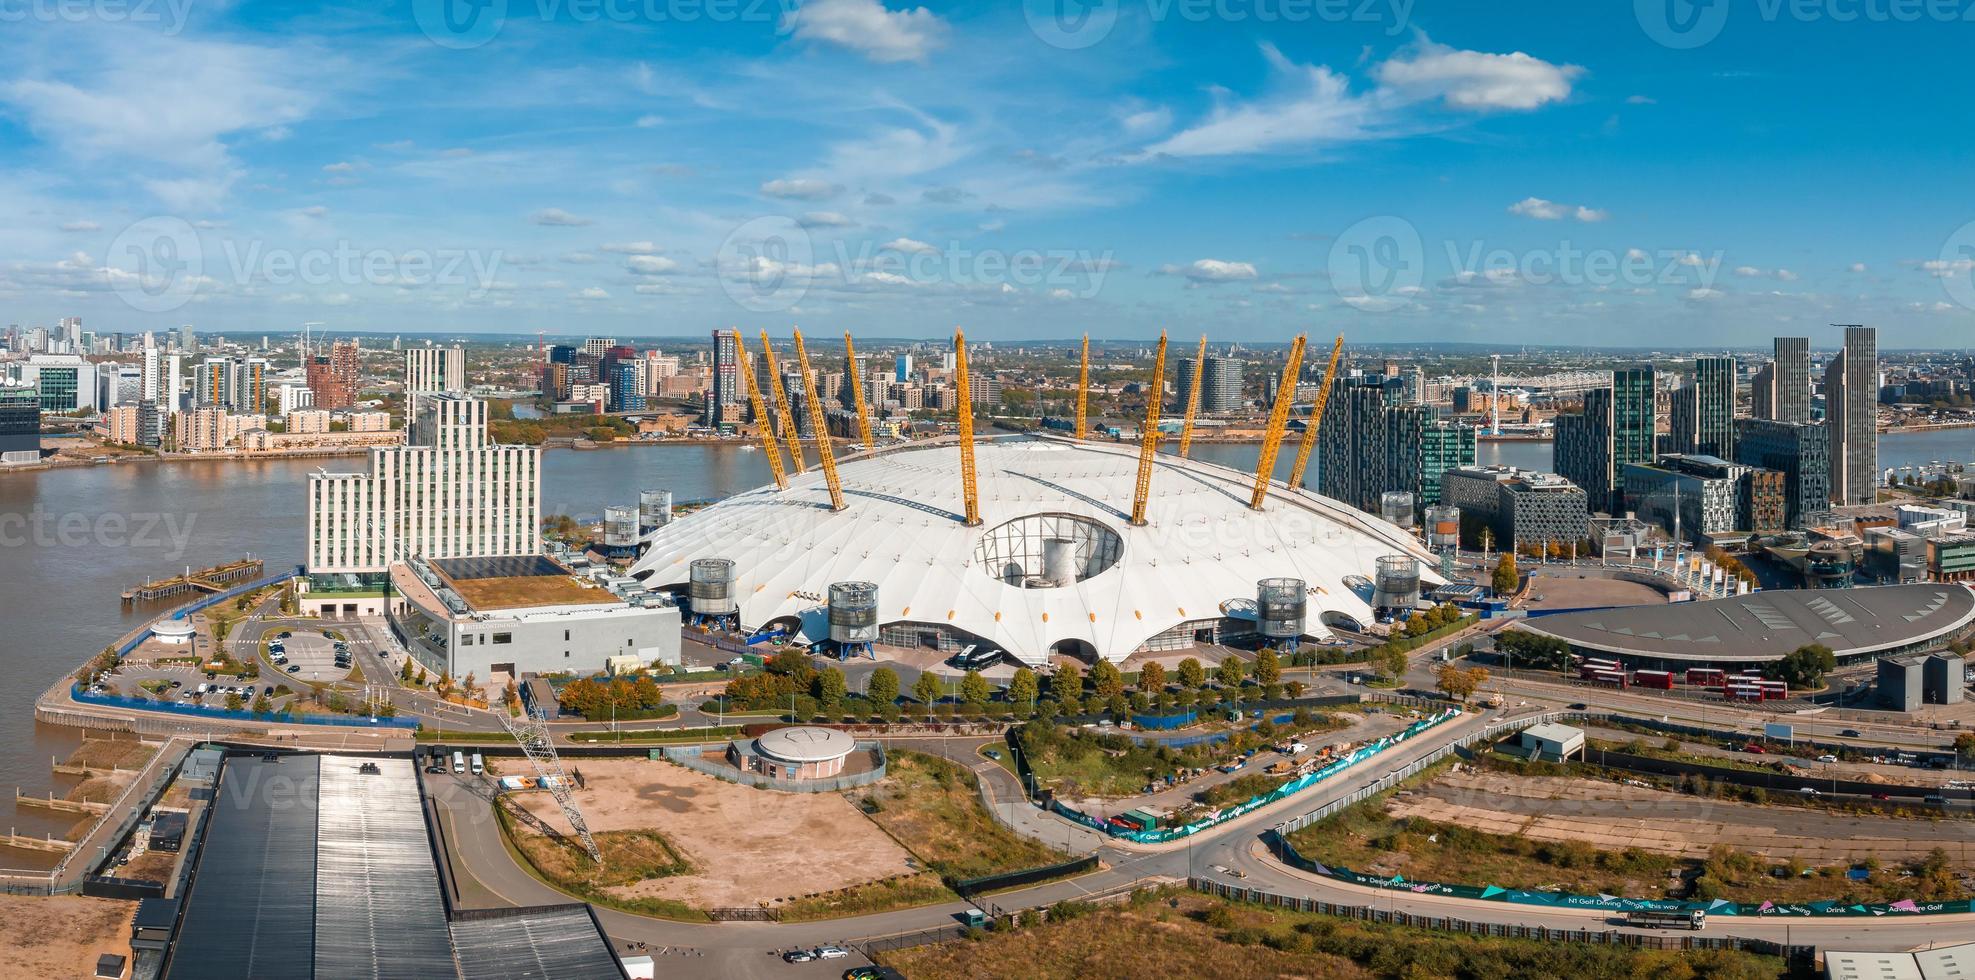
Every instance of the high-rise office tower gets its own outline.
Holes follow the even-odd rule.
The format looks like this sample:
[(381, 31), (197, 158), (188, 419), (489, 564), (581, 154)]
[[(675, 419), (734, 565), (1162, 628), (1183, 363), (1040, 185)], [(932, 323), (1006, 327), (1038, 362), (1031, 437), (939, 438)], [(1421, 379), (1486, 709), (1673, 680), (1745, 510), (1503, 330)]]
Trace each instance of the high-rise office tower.
[(1627, 464), (1652, 462), (1656, 452), (1655, 369), (1649, 365), (1613, 371), (1613, 387), (1588, 390), (1584, 395), (1584, 412), (1557, 417), (1554, 456), (1556, 472), (1583, 489), (1592, 512), (1619, 513), (1622, 509), (1618, 476)]
[[(1246, 363), (1240, 359), (1210, 354), (1204, 360), (1198, 411), (1205, 414), (1229, 413), (1239, 410), (1243, 401), (1243, 376)], [(1190, 397), (1189, 391), (1195, 369), (1193, 357), (1179, 359), (1177, 366), (1177, 406), (1182, 412)]]
[(1441, 476), (1448, 471), (1475, 464), (1479, 430), (1440, 419), (1432, 408), (1416, 405), (1394, 405), (1388, 401), (1381, 376), (1338, 379), (1327, 403), (1318, 438), (1316, 488), (1320, 494), (1377, 514), (1382, 494), (1390, 490), (1412, 492), (1417, 507), (1440, 503)]
[(1847, 324), (1842, 349), (1827, 366), (1824, 381), (1827, 426), (1831, 431), (1831, 500), (1838, 505), (1873, 503), (1876, 499), (1877, 474), (1876, 409), (1878, 390), (1878, 369), (1875, 328)]
[(464, 351), (461, 346), (441, 347), (427, 345), (404, 350), (405, 374), (405, 389), (408, 396), (452, 392), (457, 393), (466, 391)]
[(1784, 422), (1803, 423), (1810, 421), (1810, 368), (1809, 339), (1802, 337), (1779, 337), (1774, 339), (1774, 360), (1771, 366), (1770, 390), (1767, 397), (1768, 413), (1757, 412), (1758, 416)]
[(712, 336), (713, 360), (711, 383), (706, 403), (707, 408), (705, 424), (715, 426), (738, 420), (741, 404), (739, 350), (736, 336), (730, 331), (715, 331)]
[(613, 347), (617, 346), (616, 338), (598, 337), (586, 338), (582, 348), (582, 352), (601, 358)]
[(1671, 440), (1674, 452), (1690, 455), (1697, 454), (1713, 456), (1725, 460), (1732, 460), (1734, 433), (1733, 425), (1736, 400), (1736, 374), (1734, 357), (1697, 357), (1694, 381), (1675, 392), (1671, 415)]
[(1735, 462), (1783, 473), (1785, 485), (1785, 527), (1802, 530), (1812, 516), (1827, 510), (1831, 496), (1831, 432), (1826, 426), (1808, 423), (1789, 423), (1766, 419), (1740, 419), (1736, 424)]
[(912, 355), (908, 353), (897, 355), (895, 362), (894, 380), (899, 383), (909, 382), (912, 378), (914, 368)]
[(178, 337), (178, 346), (181, 352), (188, 353), (196, 351), (198, 346), (193, 326), (189, 324), (181, 325)]

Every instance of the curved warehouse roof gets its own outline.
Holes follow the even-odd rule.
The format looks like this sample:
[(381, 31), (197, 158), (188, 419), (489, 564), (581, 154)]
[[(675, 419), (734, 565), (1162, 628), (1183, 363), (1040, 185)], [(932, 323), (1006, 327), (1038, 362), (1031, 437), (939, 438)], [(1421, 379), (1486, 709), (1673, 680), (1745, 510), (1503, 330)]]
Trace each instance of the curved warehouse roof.
[(1627, 656), (1706, 662), (1769, 662), (1807, 644), (1822, 643), (1842, 659), (1886, 651), (1941, 637), (1975, 620), (1975, 593), (1960, 584), (1917, 584), (1850, 589), (1762, 591), (1725, 599), (1578, 612), (1528, 620), (1519, 627), (1562, 639), (1581, 649)]
[(756, 738), (755, 747), (761, 753), (774, 759), (791, 763), (810, 763), (834, 760), (846, 757), (855, 749), (856, 743), (852, 736), (842, 731), (826, 728), (801, 726), (773, 730)]
[(737, 495), (654, 531), (632, 573), (656, 587), (684, 585), (694, 558), (733, 559), (742, 624), (753, 627), (792, 617), (811, 641), (828, 637), (825, 597), (832, 582), (867, 581), (878, 584), (879, 622), (947, 625), (1003, 647), (1029, 663), (1041, 663), (1058, 642), (1080, 640), (1107, 660), (1122, 660), (1156, 634), (1183, 623), (1220, 618), (1234, 605), (1250, 618), (1259, 578), (1302, 577), (1310, 588), (1307, 630), (1323, 636), (1319, 612), (1332, 612), (1370, 623), (1369, 590), (1360, 595), (1345, 580), (1369, 580), (1379, 556), (1404, 552), (1420, 559), (1430, 582), (1434, 557), (1402, 529), (1317, 494), (1274, 486), (1261, 513), (1248, 509), (1253, 473), (1167, 455), (1157, 457), (1145, 527), (1132, 527), (1128, 518), (1136, 483), (1137, 453), (1128, 447), (1045, 437), (995, 440), (977, 446), (981, 527), (964, 526), (959, 453), (954, 445), (893, 451), (848, 461), (839, 467), (848, 507), (833, 513), (821, 472), (792, 477), (785, 493), (769, 486)]

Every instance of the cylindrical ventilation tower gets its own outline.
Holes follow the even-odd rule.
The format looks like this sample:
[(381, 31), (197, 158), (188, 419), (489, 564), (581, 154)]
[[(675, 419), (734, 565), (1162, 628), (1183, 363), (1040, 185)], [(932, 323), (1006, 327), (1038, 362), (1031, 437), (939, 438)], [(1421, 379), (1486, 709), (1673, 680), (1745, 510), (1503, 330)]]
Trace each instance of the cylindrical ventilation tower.
[(1414, 498), (1412, 493), (1407, 491), (1388, 491), (1381, 494), (1380, 501), (1380, 515), (1385, 521), (1400, 527), (1410, 529), (1414, 524)]
[(670, 523), (672, 516), (672, 491), (662, 489), (648, 489), (640, 491), (639, 504), (639, 523), (641, 533), (646, 533)]
[(1407, 555), (1389, 555), (1376, 558), (1375, 569), (1373, 607), (1381, 610), (1410, 609), (1417, 603), (1420, 593), (1420, 574), (1417, 560)]
[(1051, 537), (1043, 539), (1043, 575), (1052, 587), (1066, 587), (1075, 584), (1078, 579), (1078, 567), (1075, 540), (1063, 537)]
[(1269, 578), (1258, 581), (1257, 602), (1258, 629), (1266, 642), (1293, 642), (1304, 634), (1307, 610), (1307, 589), (1304, 580), (1296, 578)]
[(609, 506), (604, 509), (603, 532), (603, 544), (607, 552), (619, 553), (636, 549), (638, 542), (638, 509), (630, 506)]
[(851, 581), (832, 583), (828, 590), (828, 618), (830, 639), (837, 645), (840, 651), (866, 650), (879, 639), (878, 606), (878, 586), (872, 582)]
[(689, 582), (688, 595), (691, 612), (697, 617), (725, 617), (734, 615), (739, 611), (735, 590), (735, 561), (722, 558), (693, 559), (689, 567)]
[(1425, 512), (1425, 526), (1427, 545), (1434, 550), (1457, 549), (1459, 545), (1461, 514), (1459, 507), (1443, 504), (1426, 507)]

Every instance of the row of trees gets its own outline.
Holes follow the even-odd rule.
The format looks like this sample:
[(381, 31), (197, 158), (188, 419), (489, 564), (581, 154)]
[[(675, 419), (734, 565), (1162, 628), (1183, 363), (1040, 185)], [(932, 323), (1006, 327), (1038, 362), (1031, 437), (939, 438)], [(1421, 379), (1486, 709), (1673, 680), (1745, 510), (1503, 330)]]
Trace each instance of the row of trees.
[(593, 721), (612, 718), (627, 719), (649, 715), (663, 706), (663, 694), (656, 682), (649, 675), (639, 674), (634, 679), (620, 678), (606, 680), (578, 679), (564, 686), (557, 697), (562, 707)]

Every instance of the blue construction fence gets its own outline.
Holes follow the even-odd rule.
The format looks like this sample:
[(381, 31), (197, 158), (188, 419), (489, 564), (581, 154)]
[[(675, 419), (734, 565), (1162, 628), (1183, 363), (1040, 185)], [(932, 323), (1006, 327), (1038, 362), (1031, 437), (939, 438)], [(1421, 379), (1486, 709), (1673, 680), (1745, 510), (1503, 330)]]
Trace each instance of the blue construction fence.
[(200, 720), (247, 721), (265, 723), (352, 726), (371, 728), (414, 729), (419, 725), (416, 719), (402, 718), (386, 718), (372, 719), (360, 716), (301, 714), (286, 712), (257, 713), (247, 710), (233, 710), (181, 704), (115, 695), (89, 693), (79, 687), (72, 687), (70, 693), (73, 700), (82, 703), (168, 714)]
[(1222, 809), (1202, 820), (1179, 827), (1148, 830), (1136, 830), (1081, 812), (1052, 799), (1049, 809), (1067, 818), (1111, 836), (1139, 843), (1163, 843), (1185, 838), (1245, 815), (1254, 810), (1305, 791), (1350, 768), (1461, 714), (1458, 708), (1449, 708), (1412, 724), (1399, 732), (1369, 742), (1314, 771), (1290, 780), (1273, 790)]
[(1512, 889), (1491, 885), (1464, 885), (1409, 880), (1399, 875), (1388, 876), (1368, 875), (1342, 867), (1330, 866), (1303, 857), (1286, 839), (1273, 830), (1264, 835), (1272, 851), (1286, 864), (1311, 873), (1365, 887), (1469, 899), (1542, 906), (1615, 911), (1700, 911), (1712, 916), (1783, 916), (1810, 917), (1963, 914), (1975, 911), (1975, 900), (1920, 902), (1909, 900), (1887, 903), (1865, 903), (1832, 901), (1777, 903), (1740, 903), (1723, 900), (1692, 902)]
[[(189, 616), (213, 605), (268, 586), (282, 583), (305, 574), (302, 566), (295, 566), (287, 572), (268, 577), (202, 598), (173, 610), (168, 617), (173, 620), (184, 620)], [(115, 648), (118, 658), (125, 657), (153, 635), (153, 631), (147, 626)]]

